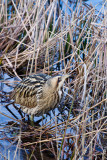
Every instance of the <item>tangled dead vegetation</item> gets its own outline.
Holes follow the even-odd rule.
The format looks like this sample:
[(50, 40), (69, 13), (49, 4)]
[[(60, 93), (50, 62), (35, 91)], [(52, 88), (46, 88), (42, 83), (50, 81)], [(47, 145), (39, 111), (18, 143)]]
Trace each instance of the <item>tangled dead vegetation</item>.
[[(34, 130), (29, 133), (25, 133), (22, 129), (16, 138), (19, 143), (17, 147), (30, 146), (34, 149), (31, 156), (34, 156), (34, 152), (39, 143), (40, 145), (40, 150), (43, 151), (48, 150), (53, 154), (55, 159), (80, 159), (88, 157), (90, 159), (97, 158), (104, 159), (106, 154), (105, 153), (106, 147), (103, 142), (107, 140), (107, 86), (107, 20), (106, 1), (103, 2), (100, 10), (99, 11), (93, 6), (81, 1), (77, 3), (74, 1), (53, 0), (49, 1), (45, 0), (37, 1), (20, 1), (18, 0), (14, 1), (12, 0), (6, 3), (1, 3), (0, 10), (0, 63), (2, 70), (21, 79), (24, 76), (41, 72), (53, 75), (63, 73), (67, 73), (71, 74), (71, 78), (65, 85), (65, 92), (67, 92), (62, 107), (61, 115), (56, 115), (48, 121), (47, 116), (43, 121), (42, 126), (38, 129), (34, 128)], [(24, 139), (26, 136), (29, 137), (34, 136), (33, 142), (24, 142), (21, 144), (20, 138)], [(8, 100), (2, 90), (0, 91), (1, 98)], [(9, 82), (3, 81), (1, 83), (7, 83)], [(96, 149), (96, 145), (100, 150), (100, 151)], [(46, 147), (41, 148), (42, 144)], [(41, 152), (41, 157), (43, 156)]]

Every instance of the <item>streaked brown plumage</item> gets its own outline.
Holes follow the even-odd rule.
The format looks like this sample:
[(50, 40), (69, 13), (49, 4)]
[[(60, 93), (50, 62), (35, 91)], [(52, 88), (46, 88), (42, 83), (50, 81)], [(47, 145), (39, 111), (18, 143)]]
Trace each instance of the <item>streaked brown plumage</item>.
[(11, 98), (15, 100), (15, 103), (20, 104), (23, 111), (24, 112), (30, 115), (33, 115), (40, 116), (52, 109), (54, 109), (59, 103), (63, 95), (63, 84), (65, 80), (65, 79), (69, 77), (69, 75), (65, 74), (67, 75), (52, 77), (45, 74), (37, 74), (28, 77), (24, 79), (17, 85), (16, 86), (14, 90), (11, 95)]

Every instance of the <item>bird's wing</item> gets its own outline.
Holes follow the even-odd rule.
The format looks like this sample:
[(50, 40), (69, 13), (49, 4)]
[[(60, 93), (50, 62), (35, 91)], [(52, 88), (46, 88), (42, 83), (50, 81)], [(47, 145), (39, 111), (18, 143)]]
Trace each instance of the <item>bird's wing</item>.
[(28, 97), (32, 97), (32, 96), (37, 94), (38, 92), (39, 94), (39, 90), (41, 93), (42, 88), (45, 83), (45, 82), (51, 77), (45, 74), (35, 74), (37, 75), (33, 75), (28, 77), (24, 79), (18, 84), (16, 86), (14, 90), (11, 95), (11, 98), (14, 99), (15, 99), (16, 95), (19, 95), (19, 97), (23, 97), (24, 98)]

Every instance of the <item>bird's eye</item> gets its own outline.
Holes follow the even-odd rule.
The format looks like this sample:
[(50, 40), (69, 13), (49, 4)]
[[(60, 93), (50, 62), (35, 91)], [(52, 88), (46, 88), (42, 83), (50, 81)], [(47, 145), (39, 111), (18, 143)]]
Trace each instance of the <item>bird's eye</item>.
[(61, 81), (61, 77), (58, 77), (58, 83)]

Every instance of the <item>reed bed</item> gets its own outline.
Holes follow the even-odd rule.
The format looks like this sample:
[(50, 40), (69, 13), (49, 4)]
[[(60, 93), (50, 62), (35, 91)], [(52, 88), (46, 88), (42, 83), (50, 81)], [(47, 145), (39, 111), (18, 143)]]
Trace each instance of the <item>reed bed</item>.
[[(11, 0), (6, 2), (1, 1), (0, 10), (0, 61), (1, 69), (13, 76), (15, 76), (19, 79), (28, 75), (41, 72), (53, 75), (65, 73), (69, 73), (71, 77), (65, 84), (65, 96), (62, 104), (61, 105), (61, 114), (53, 116), (50, 115), (50, 120), (46, 117), (42, 121), (42, 125), (38, 127), (32, 127), (22, 121), (23, 115), (21, 120), (15, 118), (9, 117), (15, 122), (3, 128), (10, 130), (16, 124), (20, 124), (17, 136), (7, 137), (2, 137), (9, 140), (11, 144), (17, 143), (16, 151), (13, 158), (14, 160), (16, 158), (16, 154), (19, 148), (23, 148), (25, 150), (27, 159), (49, 159), (49, 157), (45, 157), (43, 152), (48, 151), (48, 156), (54, 159), (60, 160), (67, 159), (71, 160), (96, 159), (106, 159), (107, 151), (106, 143), (107, 145), (107, 13), (106, 8), (107, 4), (106, 0), (102, 3), (100, 11), (93, 6), (81, 1), (59, 0), (54, 0), (46, 1), (48, 0), (27, 1), (25, 0), (21, 1), (17, 0), (15, 1)], [(0, 94), (2, 99), (9, 100), (5, 93), (1, 90)], [(25, 148), (30, 148), (31, 152), (30, 157)], [(6, 158), (0, 151), (0, 155), (5, 159), (9, 159), (9, 154)], [(9, 116), (1, 112), (0, 112), (1, 115), (6, 117)], [(2, 81), (2, 83), (7, 83), (9, 86), (9, 81)], [(24, 125), (29, 129), (28, 131), (22, 126)], [(40, 157), (38, 158), (37, 151)]]

